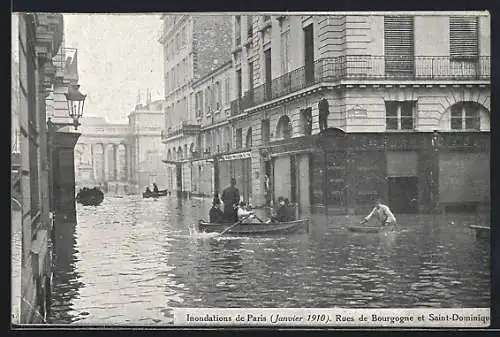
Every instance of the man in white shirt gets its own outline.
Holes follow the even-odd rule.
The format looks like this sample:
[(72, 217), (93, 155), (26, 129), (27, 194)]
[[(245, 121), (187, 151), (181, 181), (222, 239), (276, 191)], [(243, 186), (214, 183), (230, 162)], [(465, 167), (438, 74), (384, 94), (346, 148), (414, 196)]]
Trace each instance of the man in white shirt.
[(238, 207), (237, 213), (238, 221), (242, 221), (242, 223), (248, 223), (248, 221), (254, 217), (254, 212), (252, 211), (247, 210), (246, 203), (242, 201), (241, 201)]
[(396, 219), (394, 215), (388, 206), (383, 204), (380, 200), (377, 200), (374, 207), (370, 213), (370, 214), (365, 217), (360, 223), (362, 224), (365, 223), (375, 216), (378, 220), (382, 226), (391, 225), (396, 225)]

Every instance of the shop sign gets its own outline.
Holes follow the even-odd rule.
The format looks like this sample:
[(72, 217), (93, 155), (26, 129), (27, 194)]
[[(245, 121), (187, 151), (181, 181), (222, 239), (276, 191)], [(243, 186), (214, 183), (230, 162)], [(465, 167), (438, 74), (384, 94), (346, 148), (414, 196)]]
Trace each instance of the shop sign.
[(349, 119), (364, 118), (368, 117), (367, 116), (367, 109), (366, 109), (359, 105), (357, 105), (347, 110), (347, 115)]
[(222, 155), (220, 159), (222, 161), (227, 161), (234, 160), (251, 158), (251, 152), (240, 152), (242, 153), (237, 153), (225, 155)]

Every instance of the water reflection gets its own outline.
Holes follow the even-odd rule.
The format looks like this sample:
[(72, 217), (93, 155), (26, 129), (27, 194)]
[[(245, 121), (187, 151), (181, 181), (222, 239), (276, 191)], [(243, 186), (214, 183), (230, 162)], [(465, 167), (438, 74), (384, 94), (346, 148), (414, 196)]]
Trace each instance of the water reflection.
[(388, 234), (351, 233), (344, 228), (360, 220), (356, 217), (314, 215), (310, 232), (283, 236), (253, 237), (226, 235), (217, 239), (203, 239), (189, 235), (194, 223), (207, 215), (211, 202), (201, 199), (184, 200), (170, 197), (155, 200), (131, 196), (126, 198), (107, 198), (101, 207), (78, 208), (79, 220), (75, 233), (67, 229), (68, 247), (56, 255), (56, 285), (54, 297), (55, 309), (51, 321), (61, 323), (128, 324), (168, 324), (172, 322), (172, 307), (395, 307), (489, 307), (489, 245), (477, 240), (467, 225), (479, 221), (476, 215), (399, 215), (400, 228)]
[(77, 255), (78, 251), (75, 248), (76, 243), (75, 228), (75, 223), (60, 223), (55, 228), (56, 243), (54, 247), (54, 253), (53, 257), (55, 266), (53, 278), (53, 287), (52, 291), (58, 295), (52, 298), (48, 314), (48, 323), (65, 322), (70, 323), (78, 320), (78, 313), (73, 310), (73, 302), (79, 295), (79, 291), (84, 285), (80, 280), (80, 275), (76, 270), (75, 266), (77, 262)]

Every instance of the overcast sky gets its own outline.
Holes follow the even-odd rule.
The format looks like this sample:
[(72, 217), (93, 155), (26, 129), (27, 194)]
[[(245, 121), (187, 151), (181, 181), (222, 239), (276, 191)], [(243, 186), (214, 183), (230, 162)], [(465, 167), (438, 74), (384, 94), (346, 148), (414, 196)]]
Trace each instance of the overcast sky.
[(137, 101), (138, 91), (142, 93), (142, 102), (145, 102), (146, 90), (150, 89), (152, 93), (152, 100), (163, 99), (163, 69), (162, 60), (163, 56), (162, 47), (158, 40), (161, 28), (160, 16), (155, 14), (85, 14), (64, 14), (65, 38), (65, 47), (78, 48), (78, 62), (80, 91), (88, 95), (85, 104), (84, 116), (102, 116), (113, 122), (127, 122), (127, 116), (133, 109)]

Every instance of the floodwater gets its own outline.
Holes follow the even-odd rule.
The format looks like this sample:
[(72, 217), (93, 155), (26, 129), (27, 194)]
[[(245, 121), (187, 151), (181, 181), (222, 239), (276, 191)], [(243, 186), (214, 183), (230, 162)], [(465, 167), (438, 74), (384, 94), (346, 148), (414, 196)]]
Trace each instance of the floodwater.
[(117, 197), (107, 196), (100, 207), (78, 206), (78, 224), (58, 225), (55, 252), (54, 288), (48, 322), (53, 324), (158, 325), (172, 324), (173, 318), (172, 307), (330, 307), (367, 308), (424, 307), (490, 307), (490, 242), (476, 239), (468, 224), (489, 224), (489, 216), (472, 214), (426, 215), (396, 215), (401, 226), (395, 231), (387, 234), (352, 233), (344, 227), (359, 222), (361, 216), (333, 216), (315, 215), (309, 232), (263, 237), (249, 237), (225, 235), (216, 239), (195, 235), (192, 224), (207, 216), (211, 200), (204, 199), (180, 200), (173, 196), (155, 200), (135, 196)]

